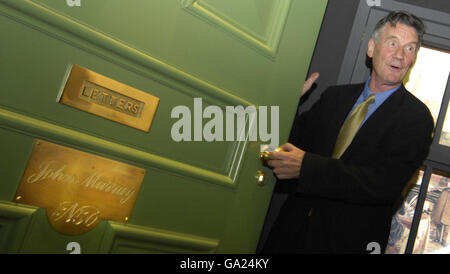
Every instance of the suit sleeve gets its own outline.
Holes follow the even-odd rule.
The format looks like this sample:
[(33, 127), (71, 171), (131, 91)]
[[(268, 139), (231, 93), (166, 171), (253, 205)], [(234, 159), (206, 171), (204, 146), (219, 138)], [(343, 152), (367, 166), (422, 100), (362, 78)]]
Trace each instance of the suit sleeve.
[[(296, 115), (290, 134), (288, 141), (297, 147), (307, 150), (309, 149), (310, 139), (312, 135), (314, 128), (314, 123), (310, 123), (318, 117), (321, 117), (321, 112), (325, 107), (327, 103), (328, 94), (331, 88), (327, 88), (321, 95), (318, 101), (307, 111), (300, 116)], [(293, 193), (297, 190), (295, 190), (297, 179), (288, 179), (282, 180), (278, 179), (274, 191), (276, 193)]]
[(336, 88), (329, 87), (322, 93), (319, 99), (311, 108), (311, 109), (305, 112), (301, 116), (296, 116), (288, 141), (294, 145), (301, 148), (305, 150), (309, 150), (310, 144), (312, 143), (311, 138), (314, 138), (315, 134), (316, 126), (319, 122), (318, 119), (323, 119), (324, 115), (323, 116), (323, 111), (330, 108), (329, 105), (333, 103), (333, 95), (337, 92)]
[(318, 196), (330, 199), (334, 199), (357, 204), (377, 204), (381, 205), (392, 204), (397, 199), (413, 173), (427, 156), (434, 124), (429, 112), (421, 112), (421, 114), (405, 119), (398, 123), (395, 131), (389, 134), (380, 146), (383, 148), (381, 156), (366, 164), (351, 162), (325, 157), (312, 153), (306, 153), (302, 164), (299, 178), (296, 184), (296, 191), (302, 194)]

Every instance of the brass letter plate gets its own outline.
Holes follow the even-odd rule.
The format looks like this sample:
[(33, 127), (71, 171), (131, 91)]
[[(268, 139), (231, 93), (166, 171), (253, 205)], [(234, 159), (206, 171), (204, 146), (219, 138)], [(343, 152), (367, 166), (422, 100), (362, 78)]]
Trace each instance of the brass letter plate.
[(49, 222), (56, 231), (66, 235), (76, 235), (84, 233), (92, 229), (103, 219), (113, 220), (119, 222), (127, 222), (132, 211), (145, 174), (145, 170), (134, 166), (55, 144), (40, 140), (36, 140), (34, 147), (27, 166), (16, 193), (15, 202), (33, 205), (46, 209)]
[(159, 98), (104, 76), (76, 65), (73, 65), (63, 91), (60, 102), (67, 105), (117, 122), (148, 132), (154, 117), (159, 102)]

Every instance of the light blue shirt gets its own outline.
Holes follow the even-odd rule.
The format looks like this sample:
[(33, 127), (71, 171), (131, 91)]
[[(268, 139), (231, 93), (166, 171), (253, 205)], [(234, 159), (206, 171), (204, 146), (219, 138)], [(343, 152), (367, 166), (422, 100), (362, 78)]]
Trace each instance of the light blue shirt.
[(370, 76), (366, 82), (365, 87), (361, 94), (358, 98), (355, 104), (349, 114), (351, 113), (356, 106), (366, 100), (371, 94), (375, 94), (375, 102), (370, 105), (368, 111), (364, 120), (362, 124), (361, 123), (361, 127), (365, 122), (376, 110), (379, 107), (397, 90), (401, 87), (399, 86), (397, 87), (383, 92), (373, 93), (369, 88), (370, 79)]

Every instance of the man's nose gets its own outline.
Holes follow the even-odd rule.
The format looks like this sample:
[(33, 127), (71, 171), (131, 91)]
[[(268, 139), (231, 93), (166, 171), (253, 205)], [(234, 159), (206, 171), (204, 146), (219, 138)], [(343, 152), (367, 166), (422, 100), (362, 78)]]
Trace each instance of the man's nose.
[(398, 47), (395, 51), (393, 57), (394, 55), (394, 58), (401, 60), (403, 60), (405, 56), (405, 53), (403, 48), (402, 47)]

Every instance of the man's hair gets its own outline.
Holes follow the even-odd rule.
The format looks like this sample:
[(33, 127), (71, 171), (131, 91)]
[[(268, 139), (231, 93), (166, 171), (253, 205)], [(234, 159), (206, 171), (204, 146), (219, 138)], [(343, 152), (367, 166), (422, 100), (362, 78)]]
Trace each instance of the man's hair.
[(399, 23), (412, 27), (416, 30), (418, 37), (418, 49), (422, 45), (423, 39), (423, 35), (425, 31), (425, 26), (422, 20), (416, 16), (408, 12), (404, 11), (393, 11), (383, 18), (377, 23), (373, 32), (372, 37), (377, 44), (380, 34), (386, 24), (389, 23), (394, 28), (398, 22)]

